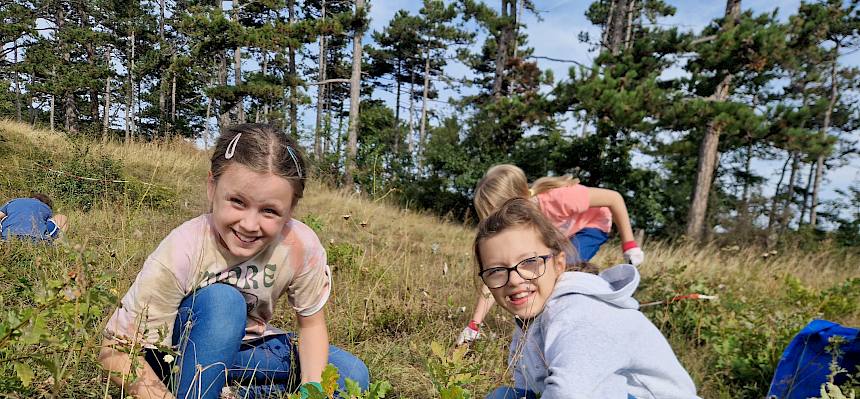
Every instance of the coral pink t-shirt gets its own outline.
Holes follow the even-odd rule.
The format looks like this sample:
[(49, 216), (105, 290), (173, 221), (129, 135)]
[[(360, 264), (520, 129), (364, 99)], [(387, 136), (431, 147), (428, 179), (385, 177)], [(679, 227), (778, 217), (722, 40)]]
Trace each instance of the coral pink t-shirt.
[(559, 187), (537, 195), (536, 197), (542, 213), (561, 231), (569, 238), (584, 228), (596, 228), (606, 233), (610, 233), (612, 222), (612, 214), (608, 207), (589, 207), (590, 200), (587, 186), (577, 184), (572, 186)]
[(326, 261), (326, 253), (315, 233), (309, 227), (294, 219), (286, 223), (279, 238), (251, 259), (238, 263), (228, 261), (219, 249), (210, 213), (188, 221), (173, 230), (147, 259), (137, 277), (106, 325), (105, 336), (125, 342), (133, 342), (152, 347), (156, 344), (170, 347), (173, 327), (180, 302), (195, 290), (216, 283), (225, 283), (236, 287), (245, 297), (249, 309), (245, 341), (284, 332), (269, 325), (278, 298), (286, 294), (290, 305), (299, 315), (308, 316), (318, 312), (328, 300), (331, 287), (331, 273)]

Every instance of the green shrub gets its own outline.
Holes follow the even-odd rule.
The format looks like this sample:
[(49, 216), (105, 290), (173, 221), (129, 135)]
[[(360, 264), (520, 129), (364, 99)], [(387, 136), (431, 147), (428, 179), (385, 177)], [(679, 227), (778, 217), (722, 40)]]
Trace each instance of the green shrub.
[(60, 246), (37, 245), (22, 242), (5, 244), (0, 271), (0, 279), (13, 287), (4, 287), (0, 292), (14, 292), (14, 296), (0, 296), (4, 310), (0, 321), (0, 392), (26, 397), (46, 396), (48, 390), (53, 397), (68, 397), (66, 384), (70, 375), (79, 373), (84, 361), (91, 360), (95, 343), (99, 342), (101, 321), (107, 308), (115, 302), (115, 297), (108, 289), (108, 277), (103, 274), (90, 274), (94, 267), (91, 254)]
[(337, 270), (350, 271), (357, 271), (358, 267), (358, 260), (363, 256), (364, 252), (361, 247), (345, 242), (339, 243), (331, 243), (326, 247), (327, 259), (329, 264), (333, 271)]

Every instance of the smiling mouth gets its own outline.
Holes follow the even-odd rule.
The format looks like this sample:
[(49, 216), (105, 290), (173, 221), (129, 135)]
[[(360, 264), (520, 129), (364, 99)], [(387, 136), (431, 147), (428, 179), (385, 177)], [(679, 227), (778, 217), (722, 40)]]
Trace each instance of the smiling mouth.
[(238, 233), (237, 231), (233, 230), (234, 235), (240, 242), (248, 244), (252, 243), (258, 240), (261, 237), (250, 237), (244, 236)]
[(527, 302), (533, 295), (534, 291), (528, 290), (509, 295), (505, 298), (514, 305), (521, 305)]

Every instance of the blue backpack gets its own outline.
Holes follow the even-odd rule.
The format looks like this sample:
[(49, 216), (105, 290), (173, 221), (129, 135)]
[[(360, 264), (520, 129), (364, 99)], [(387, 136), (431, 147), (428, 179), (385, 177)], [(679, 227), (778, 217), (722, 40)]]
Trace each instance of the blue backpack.
[[(813, 320), (795, 336), (784, 351), (776, 369), (768, 394), (767, 399), (803, 399), (819, 397), (821, 386), (826, 382), (831, 372), (830, 365), (834, 356), (826, 349), (830, 342), (831, 337), (840, 336), (845, 340), (839, 347), (838, 365), (852, 375), (858, 373), (858, 365), (860, 365), (860, 329), (845, 327), (827, 320)], [(838, 386), (845, 382), (848, 376), (844, 373), (836, 375), (835, 382)]]

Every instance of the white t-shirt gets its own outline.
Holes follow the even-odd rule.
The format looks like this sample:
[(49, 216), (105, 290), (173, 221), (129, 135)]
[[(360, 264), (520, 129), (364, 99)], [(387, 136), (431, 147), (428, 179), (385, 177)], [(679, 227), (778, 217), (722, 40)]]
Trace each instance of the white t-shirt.
[(269, 325), (277, 299), (286, 293), (290, 305), (298, 315), (309, 316), (322, 309), (330, 294), (331, 273), (326, 261), (325, 251), (315, 233), (309, 227), (294, 219), (285, 224), (279, 238), (251, 259), (232, 265), (218, 249), (216, 234), (211, 222), (211, 214), (205, 214), (188, 221), (172, 231), (146, 260), (142, 269), (106, 325), (105, 336), (116, 340), (141, 343), (148, 347), (158, 344), (168, 347), (171, 343), (172, 331), (180, 302), (195, 290), (214, 283), (225, 283), (237, 288), (244, 296), (249, 309), (245, 341), (284, 332)]

